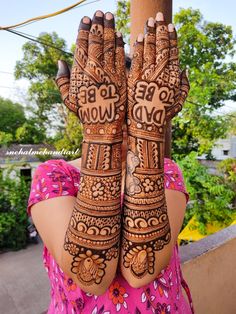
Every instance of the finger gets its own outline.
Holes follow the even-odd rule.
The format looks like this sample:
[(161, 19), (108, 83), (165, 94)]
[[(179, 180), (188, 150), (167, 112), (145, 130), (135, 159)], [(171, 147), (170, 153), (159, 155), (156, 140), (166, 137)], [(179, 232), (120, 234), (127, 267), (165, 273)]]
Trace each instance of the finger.
[(74, 57), (74, 64), (78, 65), (82, 70), (85, 66), (87, 62), (88, 52), (88, 41), (89, 33), (91, 26), (91, 21), (89, 17), (83, 17), (83, 19), (81, 20), (78, 32), (78, 34), (76, 42), (76, 47)]
[(149, 18), (146, 24), (145, 34), (144, 43), (144, 63), (143, 65), (144, 69), (151, 68), (149, 67), (155, 63), (156, 53), (156, 32), (155, 21), (153, 17)]
[(122, 32), (117, 32), (116, 35), (116, 41), (115, 58), (115, 62), (116, 72), (119, 78), (123, 80), (125, 79), (125, 66), (126, 62), (125, 58), (124, 45), (123, 37), (121, 33)]
[(114, 17), (112, 13), (109, 12), (105, 14), (104, 25), (104, 46), (103, 50), (104, 54), (104, 67), (106, 70), (106, 68), (110, 71), (114, 70), (115, 60), (115, 22)]
[(58, 70), (56, 78), (56, 83), (59, 89), (62, 99), (64, 103), (68, 108), (74, 112), (77, 112), (76, 106), (75, 102), (74, 104), (70, 102), (69, 96), (70, 80), (70, 71), (68, 66), (66, 62), (61, 60), (59, 60), (58, 63)]
[(190, 88), (190, 86), (186, 70), (183, 70), (181, 74), (181, 79), (180, 92), (181, 90), (180, 97), (180, 101), (181, 105), (183, 105), (188, 95)]
[(176, 102), (175, 105), (168, 110), (167, 115), (167, 120), (169, 120), (173, 118), (177, 113), (181, 111), (184, 103), (188, 95), (190, 88), (189, 81), (186, 72), (186, 70), (185, 70), (181, 72), (180, 90), (180, 94), (179, 94)]
[(156, 65), (157, 69), (156, 76), (159, 76), (168, 63), (169, 55), (169, 37), (168, 28), (163, 15), (161, 12), (158, 12), (156, 16)]
[(119, 31), (116, 34), (116, 42), (115, 59), (115, 63), (117, 78), (117, 83), (119, 91), (120, 97), (120, 101), (121, 107), (120, 105), (120, 110), (123, 111), (123, 117), (125, 114), (125, 105), (127, 96), (126, 91), (127, 91), (126, 82), (126, 64), (124, 48), (124, 43), (122, 35)]
[(104, 15), (102, 11), (97, 11), (94, 15), (92, 22), (91, 29), (90, 27), (89, 39), (88, 56), (89, 60), (99, 64), (100, 65), (103, 59), (103, 46), (104, 26)]
[(179, 55), (177, 43), (177, 34), (175, 28), (173, 24), (169, 24), (168, 27), (169, 37), (170, 43), (170, 47), (169, 66), (170, 84), (171, 84), (178, 89), (179, 88), (180, 80), (179, 58)]
[(130, 72), (129, 73), (129, 78), (131, 81), (135, 81), (138, 77), (141, 77), (143, 67), (143, 63), (144, 45), (144, 38), (143, 34), (139, 34), (137, 38), (136, 42), (134, 45), (134, 50), (133, 55)]

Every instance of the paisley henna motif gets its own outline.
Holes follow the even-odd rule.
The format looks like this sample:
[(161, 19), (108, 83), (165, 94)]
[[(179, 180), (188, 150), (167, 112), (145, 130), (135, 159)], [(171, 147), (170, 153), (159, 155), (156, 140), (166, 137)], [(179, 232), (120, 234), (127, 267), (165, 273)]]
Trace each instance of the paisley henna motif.
[(80, 186), (74, 210), (65, 237), (64, 249), (73, 257), (71, 268), (72, 273), (76, 274), (79, 281), (84, 285), (100, 284), (105, 275), (108, 261), (118, 258), (121, 218), (120, 202), (121, 186), (121, 158), (122, 126), (125, 114), (126, 91), (124, 46), (121, 34), (116, 34), (113, 14), (104, 15), (101, 11), (97, 11), (92, 21), (85, 17), (81, 22), (77, 40), (73, 66), (70, 78), (68, 68), (65, 63), (61, 63), (62, 69), (58, 74), (56, 80), (62, 95), (65, 105), (76, 114), (83, 125), (84, 135), (82, 149), (82, 162)]
[(128, 78), (128, 108), (127, 112), (128, 138), (127, 168), (123, 223), (122, 254), (123, 265), (137, 278), (141, 278), (147, 274), (154, 274), (157, 252), (170, 242), (171, 236), (164, 192), (164, 149), (165, 129), (167, 122), (180, 111), (190, 88), (184, 71), (181, 75), (179, 67), (177, 40), (176, 32), (172, 25), (167, 26), (161, 13), (158, 13), (156, 23), (152, 17), (147, 22), (145, 37), (139, 35), (134, 48), (134, 53), (130, 72)]

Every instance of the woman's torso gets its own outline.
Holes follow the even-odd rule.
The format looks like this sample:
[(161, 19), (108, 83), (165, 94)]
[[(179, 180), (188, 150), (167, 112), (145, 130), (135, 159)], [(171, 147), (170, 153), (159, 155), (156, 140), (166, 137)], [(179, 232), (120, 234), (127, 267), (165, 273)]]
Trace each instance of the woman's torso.
[[(48, 314), (66, 313), (70, 314), (77, 313), (93, 314), (123, 313), (137, 314), (140, 313), (154, 313), (159, 314), (174, 313), (185, 314), (192, 313), (189, 304), (184, 298), (181, 287), (184, 287), (191, 301), (189, 290), (182, 278), (177, 244), (173, 250), (171, 258), (168, 265), (155, 280), (145, 287), (137, 289), (130, 287), (119, 271), (105, 294), (98, 296), (93, 295), (83, 292), (60, 268), (46, 247), (44, 245), (43, 256), (44, 264), (50, 281), (51, 289), (51, 302), (48, 310)], [(63, 160), (51, 160), (41, 164), (37, 169), (32, 184), (28, 207), (29, 212), (31, 206), (41, 200), (60, 196), (71, 195), (76, 196), (79, 185), (80, 173), (78, 169)], [(169, 159), (165, 159), (165, 187), (186, 193), (181, 172), (177, 165)]]

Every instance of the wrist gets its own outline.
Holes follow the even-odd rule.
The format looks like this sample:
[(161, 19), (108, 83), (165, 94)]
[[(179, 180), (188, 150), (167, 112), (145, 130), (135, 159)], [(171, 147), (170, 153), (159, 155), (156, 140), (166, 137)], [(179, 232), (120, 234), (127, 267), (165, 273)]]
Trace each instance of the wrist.
[(114, 143), (88, 142), (84, 139), (82, 146), (82, 154), (81, 173), (94, 176), (94, 175), (99, 176), (109, 176), (118, 175), (121, 171), (122, 165), (121, 160), (122, 162), (122, 156), (121, 147), (122, 143), (121, 141)]

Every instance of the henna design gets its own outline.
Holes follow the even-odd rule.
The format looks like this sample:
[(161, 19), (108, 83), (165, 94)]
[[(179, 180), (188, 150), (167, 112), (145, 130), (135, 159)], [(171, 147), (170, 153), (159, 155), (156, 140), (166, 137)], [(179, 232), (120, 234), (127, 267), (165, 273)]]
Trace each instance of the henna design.
[(80, 23), (73, 65), (70, 79), (68, 67), (65, 63), (61, 63), (62, 68), (58, 73), (56, 80), (66, 106), (76, 114), (83, 125), (84, 135), (82, 147), (82, 160), (80, 186), (75, 206), (65, 237), (64, 248), (73, 258), (71, 270), (83, 285), (100, 284), (105, 274), (110, 260), (118, 258), (121, 218), (120, 200), (121, 192), (121, 160), (122, 126), (125, 117), (126, 93), (124, 46), (121, 34), (115, 33), (115, 24), (113, 15), (109, 13), (104, 16), (101, 11), (97, 11), (94, 16), (92, 22), (86, 16)]
[(135, 170), (135, 169), (139, 163), (140, 162), (137, 156), (136, 156), (130, 151), (128, 151), (127, 156), (127, 162), (126, 181), (126, 189), (129, 195), (133, 195), (137, 193), (140, 193), (141, 189), (140, 184), (140, 180), (136, 177), (133, 174)]
[(155, 262), (158, 257), (157, 252), (170, 243), (171, 235), (164, 191), (164, 149), (165, 129), (168, 121), (180, 111), (188, 93), (189, 87), (185, 72), (181, 73), (179, 67), (177, 40), (176, 32), (172, 25), (167, 26), (160, 12), (155, 22), (152, 18), (147, 21), (145, 38), (139, 35), (134, 48), (134, 53), (130, 72), (128, 78), (128, 108), (127, 113), (128, 139), (127, 169), (123, 219), (122, 254), (123, 267), (130, 270), (134, 277), (141, 278), (147, 274), (155, 274)]

